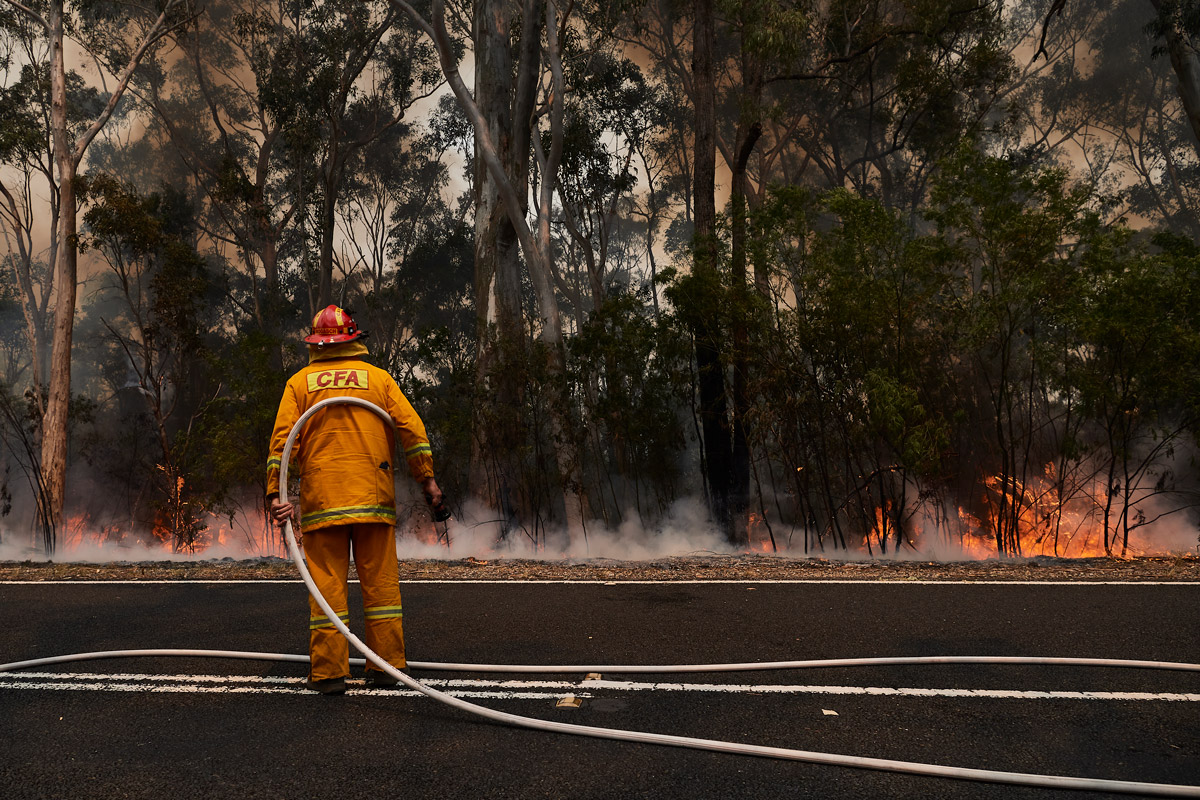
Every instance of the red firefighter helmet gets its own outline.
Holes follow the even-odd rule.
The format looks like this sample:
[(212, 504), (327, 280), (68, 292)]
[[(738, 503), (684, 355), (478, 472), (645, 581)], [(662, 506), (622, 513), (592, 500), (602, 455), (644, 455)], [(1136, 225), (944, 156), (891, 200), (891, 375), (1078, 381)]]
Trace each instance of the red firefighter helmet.
[(312, 321), (311, 334), (303, 339), (306, 343), (320, 346), (350, 342), (366, 336), (366, 332), (362, 331), (353, 320), (350, 312), (335, 305), (331, 304), (316, 314)]

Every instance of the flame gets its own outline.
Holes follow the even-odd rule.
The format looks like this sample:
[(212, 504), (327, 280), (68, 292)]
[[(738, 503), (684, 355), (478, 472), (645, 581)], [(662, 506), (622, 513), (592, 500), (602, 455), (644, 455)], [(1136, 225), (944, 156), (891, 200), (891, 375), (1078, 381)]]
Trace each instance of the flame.
[(197, 530), (191, 544), (179, 542), (172, 529), (172, 514), (161, 510), (156, 516), (152, 526), (138, 535), (133, 526), (113, 522), (99, 523), (86, 513), (69, 515), (64, 521), (57, 545), (59, 553), (68, 554), (91, 548), (112, 549), (138, 548), (163, 554), (184, 553), (200, 556), (215, 547), (222, 555), (264, 556), (287, 554), (278, 529), (272, 527), (261, 513), (239, 513), (231, 521), (228, 516), (207, 512), (195, 520)]
[(769, 553), (777, 552), (777, 548), (764, 515), (752, 512), (748, 516), (747, 529), (747, 543), (748, 552)]
[[(1071, 488), (1051, 462), (1039, 474), (1023, 479), (998, 474), (983, 478), (974, 497), (935, 515), (927, 513), (939, 500), (912, 494), (924, 506), (899, 510), (889, 498), (867, 512), (867, 528), (855, 546), (863, 555), (880, 553), (873, 543), (889, 542), (889, 553), (901, 539), (919, 552), (928, 547), (964, 559), (980, 560), (1014, 556), (1125, 557), (1165, 552), (1149, 525), (1131, 529), (1127, 548), (1117, 526), (1119, 509), (1112, 512), (1106, 537), (1104, 510), (1110, 498), (1102, 478), (1093, 478), (1087, 486)], [(89, 514), (76, 514), (64, 520), (57, 548), (66, 554), (88, 547), (121, 548), (140, 547), (155, 551), (201, 555), (214, 549), (222, 555), (288, 555), (279, 530), (269, 523), (261, 507), (247, 507), (232, 518), (192, 504), (186, 494), (182, 478), (175, 479), (171, 500), (157, 515), (150, 529), (138, 531), (127, 521), (98, 520)], [(790, 525), (772, 525), (761, 510), (747, 514), (745, 552), (771, 554), (788, 547)], [(428, 515), (412, 514), (401, 532), (429, 545), (444, 544)], [(178, 531), (191, 532), (191, 542), (180, 542)]]
[(1025, 481), (1002, 475), (989, 476), (984, 481), (976, 513), (958, 506), (958, 543), (967, 558), (994, 558), (1001, 555), (1001, 545), (1007, 556), (1053, 556), (1069, 558), (1102, 557), (1132, 557), (1161, 551), (1154, 543), (1150, 528), (1138, 527), (1130, 532), (1128, 547), (1115, 527), (1106, 533), (1104, 511), (1108, 496), (1103, 480), (1093, 479), (1081, 490), (1073, 490), (1065, 497), (1061, 496), (1063, 484), (1054, 463), (1050, 463), (1037, 475)]
[(876, 507), (871, 528), (864, 542), (864, 547), (869, 548), (868, 540), (873, 538), (875, 541), (886, 542), (896, 530), (893, 521), (893, 503), (891, 499), (887, 499), (882, 506)]

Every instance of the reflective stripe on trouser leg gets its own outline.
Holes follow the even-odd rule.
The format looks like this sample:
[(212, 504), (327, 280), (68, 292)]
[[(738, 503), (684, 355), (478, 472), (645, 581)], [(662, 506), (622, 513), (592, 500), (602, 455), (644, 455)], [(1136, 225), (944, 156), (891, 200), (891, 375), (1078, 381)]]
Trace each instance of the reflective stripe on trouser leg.
[[(347, 585), (350, 551), (350, 526), (332, 526), (304, 534), (302, 539), (306, 563), (318, 588), (333, 609), (343, 621), (348, 621)], [(349, 643), (326, 617), (314, 599), (309, 596), (310, 616), (309, 645), (311, 659), (310, 678), (317, 680), (349, 676)]]
[(396, 668), (406, 667), (400, 590), (398, 584), (398, 568), (394, 528), (390, 523), (358, 523), (353, 525), (353, 543), (354, 557), (363, 595), (365, 622), (365, 639), (368, 646)]

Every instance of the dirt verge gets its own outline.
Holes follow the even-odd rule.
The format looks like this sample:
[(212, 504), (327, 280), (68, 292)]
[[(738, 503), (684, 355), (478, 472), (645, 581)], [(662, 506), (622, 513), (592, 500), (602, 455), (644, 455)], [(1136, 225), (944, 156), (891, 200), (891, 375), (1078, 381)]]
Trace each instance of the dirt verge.
[[(1068, 559), (1037, 557), (1027, 559), (956, 562), (894, 561), (843, 561), (820, 558), (803, 559), (761, 555), (714, 555), (704, 554), (635, 561), (600, 559), (549, 561), (520, 559), (402, 560), (400, 567), (401, 580), (646, 581), (730, 580), (735, 581), (798, 580), (804, 581), (857, 580), (1069, 581), (1200, 581), (1200, 556)], [(117, 563), (0, 562), (0, 581), (155, 580), (204, 581), (253, 580), (296, 580), (299, 576), (292, 562), (277, 557), (236, 561), (232, 559)]]

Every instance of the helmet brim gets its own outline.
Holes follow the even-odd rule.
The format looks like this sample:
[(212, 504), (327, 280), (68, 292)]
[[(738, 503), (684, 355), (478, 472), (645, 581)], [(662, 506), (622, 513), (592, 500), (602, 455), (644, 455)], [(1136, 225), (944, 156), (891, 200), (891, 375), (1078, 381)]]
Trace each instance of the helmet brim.
[(351, 342), (361, 338), (366, 338), (367, 331), (357, 331), (353, 334), (314, 334), (304, 337), (303, 341), (307, 344), (321, 346)]

